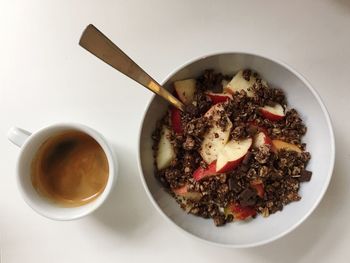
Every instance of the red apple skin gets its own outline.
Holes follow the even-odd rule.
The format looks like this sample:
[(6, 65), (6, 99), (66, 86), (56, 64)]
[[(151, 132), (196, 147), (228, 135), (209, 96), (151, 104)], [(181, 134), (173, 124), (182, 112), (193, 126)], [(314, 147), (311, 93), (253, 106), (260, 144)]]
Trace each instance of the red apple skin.
[(171, 108), (171, 121), (172, 127), (175, 133), (180, 134), (184, 131), (183, 130), (181, 118), (181, 113), (179, 109), (175, 108)]
[(260, 131), (255, 135), (253, 145), (256, 149), (257, 148), (261, 145), (258, 145), (257, 140), (257, 135), (258, 137), (260, 133), (262, 133), (264, 137), (264, 140), (263, 145), (267, 145), (272, 146), (272, 142), (271, 138), (267, 135), (267, 133), (261, 130), (262, 131)]
[(264, 109), (260, 109), (260, 111), (261, 115), (267, 119), (271, 120), (272, 121), (278, 121), (284, 118), (284, 114), (283, 116), (274, 114)]
[(188, 186), (186, 183), (184, 186), (174, 189), (172, 189), (174, 193), (178, 196), (184, 197), (184, 198), (192, 200), (198, 200), (200, 199), (202, 195), (199, 192), (191, 191), (188, 190)]
[(272, 141), (271, 138), (267, 135), (268, 134), (264, 132), (265, 138), (265, 144), (270, 145), (271, 147), (272, 143)]
[(218, 173), (226, 173), (231, 171), (238, 167), (244, 158), (245, 155), (239, 159), (226, 163), (226, 165), (222, 167), (219, 171), (215, 171)]
[(173, 192), (177, 195), (183, 196), (188, 192), (187, 185), (184, 185), (184, 186), (174, 189), (173, 188)]
[(232, 98), (231, 94), (215, 93), (214, 93), (209, 92), (205, 94), (211, 99), (211, 100), (214, 105), (220, 103), (225, 102), (231, 99), (232, 99)]
[(213, 176), (219, 174), (216, 171), (216, 161), (214, 161), (210, 164), (209, 164), (207, 168), (205, 169), (201, 167), (197, 168), (194, 172), (193, 174), (193, 178), (197, 181), (199, 181), (209, 176)]
[(262, 181), (260, 180), (254, 180), (250, 182), (250, 186), (254, 189), (256, 190), (257, 194), (260, 198), (264, 198), (265, 191), (264, 190), (264, 185)]
[(257, 214), (254, 208), (250, 207), (243, 207), (241, 206), (237, 203), (232, 203), (228, 206), (228, 210), (233, 214), (234, 218), (235, 219), (240, 221), (248, 219), (248, 218), (256, 215)]
[[(217, 163), (217, 167), (216, 171), (219, 173), (224, 173), (229, 172), (233, 170), (239, 166), (242, 161), (251, 148), (253, 144), (253, 142), (252, 138), (248, 138), (244, 140), (243, 140), (237, 143), (249, 143), (249, 145), (243, 145), (247, 148), (243, 148), (243, 152), (241, 147), (239, 150), (242, 151), (239, 156), (235, 156), (234, 158), (239, 158), (237, 159), (229, 159), (232, 161), (230, 161), (226, 159), (226, 162), (225, 163), (221, 163), (220, 154), (219, 152)], [(230, 141), (224, 146), (226, 147), (231, 143), (236, 143), (234, 142), (236, 141)], [(233, 150), (232, 148), (229, 150), (233, 151), (237, 150), (234, 146)], [(229, 146), (231, 147), (233, 145), (232, 144)]]

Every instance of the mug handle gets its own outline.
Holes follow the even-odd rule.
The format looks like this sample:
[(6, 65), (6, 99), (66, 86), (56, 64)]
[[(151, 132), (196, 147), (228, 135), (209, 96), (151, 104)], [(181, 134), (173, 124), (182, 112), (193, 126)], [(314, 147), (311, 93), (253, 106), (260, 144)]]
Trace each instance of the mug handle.
[(15, 127), (11, 127), (7, 134), (8, 139), (14, 144), (19, 147), (21, 147), (31, 134), (31, 133), (23, 129)]

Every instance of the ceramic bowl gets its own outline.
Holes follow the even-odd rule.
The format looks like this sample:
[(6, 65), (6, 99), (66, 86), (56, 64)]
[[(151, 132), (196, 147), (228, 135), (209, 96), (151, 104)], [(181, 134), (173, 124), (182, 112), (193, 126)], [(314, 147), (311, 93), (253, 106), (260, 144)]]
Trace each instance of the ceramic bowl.
[(275, 240), (289, 233), (302, 223), (315, 209), (320, 202), (325, 193), (331, 178), (334, 164), (335, 154), (334, 136), (329, 115), (320, 97), (305, 78), (289, 66), (285, 64), (269, 58), (258, 55), (245, 53), (225, 53), (201, 57), (190, 61), (172, 72), (163, 83), (164, 87), (171, 90), (173, 81), (189, 78), (194, 78), (202, 74), (204, 70), (209, 68), (225, 74), (235, 74), (239, 69), (248, 68), (255, 70), (268, 82), (270, 86), (282, 88), (286, 94), (289, 106), (298, 110), (308, 129), (303, 141), (307, 143), (307, 149), (313, 156), (307, 168), (314, 173), (310, 182), (301, 184), (300, 194), (303, 198), (298, 202), (292, 203), (284, 207), (283, 211), (270, 215), (267, 219), (261, 216), (247, 222), (238, 222), (227, 224), (222, 227), (216, 227), (212, 221), (188, 214), (181, 209), (176, 202), (162, 187), (155, 177), (151, 135), (155, 128), (157, 122), (164, 114), (167, 109), (168, 105), (160, 96), (153, 96), (145, 112), (139, 133), (139, 166), (141, 178), (145, 189), (150, 199), (158, 211), (169, 221), (180, 229), (194, 237), (214, 244), (237, 248), (258, 246)]

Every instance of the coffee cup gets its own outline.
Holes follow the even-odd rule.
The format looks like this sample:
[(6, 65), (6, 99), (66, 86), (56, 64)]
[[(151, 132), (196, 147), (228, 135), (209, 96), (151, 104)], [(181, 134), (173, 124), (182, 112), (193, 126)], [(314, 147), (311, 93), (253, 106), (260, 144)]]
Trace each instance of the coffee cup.
[(9, 130), (8, 139), (20, 148), (20, 152), (16, 167), (18, 187), (26, 203), (39, 214), (54, 220), (71, 220), (83, 217), (93, 212), (104, 202), (110, 193), (116, 180), (118, 168), (116, 157), (112, 149), (102, 135), (87, 126), (79, 124), (63, 123), (45, 127), (33, 133), (14, 127)]

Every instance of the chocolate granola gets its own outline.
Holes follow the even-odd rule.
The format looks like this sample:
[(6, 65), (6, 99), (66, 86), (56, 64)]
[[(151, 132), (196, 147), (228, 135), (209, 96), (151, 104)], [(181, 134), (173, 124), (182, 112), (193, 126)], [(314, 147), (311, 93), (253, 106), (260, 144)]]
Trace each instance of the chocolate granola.
[[(271, 88), (257, 73), (250, 70), (243, 70), (233, 78), (211, 70), (207, 70), (195, 80), (195, 87), (188, 87), (183, 83), (178, 83), (179, 89), (184, 87), (195, 89), (191, 103), (187, 104), (184, 113), (172, 107), (158, 123), (153, 135), (154, 142), (153, 146), (155, 158), (155, 176), (186, 212), (205, 218), (212, 218), (217, 227), (234, 220), (244, 220), (248, 218), (255, 218), (258, 213), (265, 217), (282, 210), (284, 205), (301, 199), (299, 193), (300, 183), (310, 181), (312, 173), (305, 169), (311, 157), (302, 139), (307, 129), (296, 109), (288, 109), (285, 94), (281, 89)], [(235, 143), (244, 141), (252, 144), (238, 161), (228, 168), (224, 167), (218, 172), (218, 160), (210, 160), (219, 156), (211, 156), (204, 152), (203, 148), (208, 147), (207, 151), (218, 154), (209, 147), (214, 145), (204, 145), (208, 139), (209, 134), (214, 141), (222, 138), (226, 141), (219, 145), (223, 147), (230, 142)], [(168, 131), (166, 138), (170, 143), (167, 147), (160, 142), (164, 129)], [(218, 110), (214, 115), (209, 114), (214, 104)], [(218, 127), (217, 132), (213, 131), (213, 126)], [(175, 114), (180, 116), (176, 121)]]

